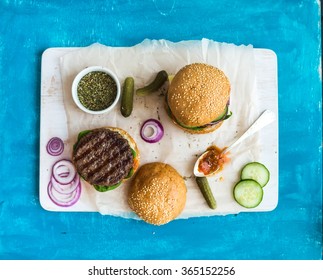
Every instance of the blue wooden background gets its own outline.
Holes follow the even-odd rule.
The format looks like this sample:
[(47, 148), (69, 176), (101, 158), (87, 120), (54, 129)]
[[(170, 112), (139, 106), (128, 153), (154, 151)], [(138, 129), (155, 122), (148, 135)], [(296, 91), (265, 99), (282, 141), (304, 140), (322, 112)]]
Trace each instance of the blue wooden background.
[[(1, 124), (0, 143), (0, 259), (322, 259), (322, 81), (320, 75), (321, 43), (320, 4), (314, 0), (254, 0), (207, 1), (154, 0), (140, 1), (122, 0), (116, 1), (79, 0), (27, 1), (0, 0), (0, 120)], [(272, 49), (278, 54), (279, 76), (279, 148), (280, 157), (279, 204), (274, 212), (232, 215), (224, 217), (198, 218), (176, 221), (161, 227), (155, 227), (139, 221), (103, 216), (97, 213), (53, 213), (44, 211), (39, 205), (38, 192), (39, 147), (40, 79), (41, 53), (48, 47), (64, 47), (85, 46), (97, 42), (113, 46), (129, 46), (141, 42), (144, 38), (157, 39), (164, 38), (174, 41), (203, 38), (204, 37), (222, 42), (231, 42), (237, 44), (251, 44), (255, 47)]]

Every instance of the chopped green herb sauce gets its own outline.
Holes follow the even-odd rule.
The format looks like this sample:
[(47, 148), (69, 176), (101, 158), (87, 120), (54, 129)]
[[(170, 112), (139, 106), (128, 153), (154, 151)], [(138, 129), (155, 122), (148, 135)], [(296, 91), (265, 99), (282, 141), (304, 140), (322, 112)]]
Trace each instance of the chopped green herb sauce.
[(108, 108), (114, 101), (117, 95), (117, 87), (116, 83), (112, 77), (108, 73), (98, 71), (94, 71), (87, 74), (81, 79), (77, 87), (78, 97), (82, 105), (86, 108), (93, 111), (99, 111)]

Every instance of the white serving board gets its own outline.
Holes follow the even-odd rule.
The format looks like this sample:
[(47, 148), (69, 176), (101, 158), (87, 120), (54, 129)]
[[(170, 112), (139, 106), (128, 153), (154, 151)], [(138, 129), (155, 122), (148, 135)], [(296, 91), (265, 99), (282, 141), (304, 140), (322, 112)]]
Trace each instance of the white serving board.
[[(90, 189), (82, 184), (82, 192), (79, 201), (71, 207), (60, 207), (53, 203), (48, 197), (47, 188), (51, 173), (51, 168), (55, 161), (62, 158), (71, 159), (70, 147), (64, 150), (63, 154), (58, 157), (49, 156), (46, 150), (46, 145), (51, 136), (55, 136), (59, 137), (68, 145), (68, 136), (67, 119), (63, 102), (63, 93), (60, 69), (60, 57), (79, 48), (49, 48), (44, 52), (42, 57), (41, 80), (41, 112), (40, 135), (40, 158), (39, 193), (41, 206), (45, 209), (51, 211), (58, 211), (95, 212), (99, 211), (97, 204), (92, 198), (94, 189)], [(230, 201), (230, 206), (221, 205), (221, 201), (217, 200), (217, 210), (210, 210), (206, 205), (204, 210), (188, 214), (185, 213), (178, 218), (186, 218), (200, 216), (222, 215), (235, 214), (241, 212), (249, 212), (272, 211), (277, 205), (278, 199), (278, 93), (277, 70), (277, 58), (275, 53), (268, 49), (253, 49), (254, 52), (256, 72), (256, 90), (259, 100), (258, 104), (259, 108), (259, 112), (269, 109), (273, 111), (277, 117), (275, 122), (259, 132), (260, 151), (259, 160), (265, 164), (270, 171), (271, 175), (270, 181), (264, 189), (264, 197), (262, 203), (257, 207), (253, 209), (247, 209), (240, 206), (233, 200), (232, 193), (232, 188), (224, 190), (212, 185), (214, 182), (210, 180), (212, 190), (216, 198), (226, 196)], [(107, 214), (130, 218), (137, 218), (134, 214), (130, 213), (125, 205), (125, 211), (115, 213), (111, 211)], [(201, 204), (206, 203), (201, 195)]]

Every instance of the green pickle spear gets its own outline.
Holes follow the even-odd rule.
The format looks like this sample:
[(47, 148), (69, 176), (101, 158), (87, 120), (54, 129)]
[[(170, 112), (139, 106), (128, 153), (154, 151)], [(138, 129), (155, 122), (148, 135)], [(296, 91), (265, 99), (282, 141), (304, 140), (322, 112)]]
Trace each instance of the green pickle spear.
[(136, 91), (136, 94), (139, 96), (145, 96), (157, 91), (168, 79), (168, 75), (166, 71), (164, 70), (158, 72), (155, 78), (151, 83), (144, 87), (140, 88), (139, 87)]
[(196, 181), (206, 201), (208, 205), (211, 209), (216, 209), (216, 201), (210, 188), (208, 181), (206, 177), (196, 177)]
[(124, 82), (123, 87), (121, 101), (121, 114), (125, 117), (129, 117), (131, 114), (133, 109), (133, 105), (134, 85), (134, 79), (131, 77), (127, 77)]

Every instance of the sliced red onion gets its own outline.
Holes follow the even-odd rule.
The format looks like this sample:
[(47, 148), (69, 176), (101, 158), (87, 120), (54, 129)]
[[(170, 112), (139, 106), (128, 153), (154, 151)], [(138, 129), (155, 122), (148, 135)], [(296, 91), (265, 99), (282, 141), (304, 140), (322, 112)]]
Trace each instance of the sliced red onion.
[(206, 125), (205, 126), (205, 127), (210, 126), (212, 126), (218, 123), (223, 121), (223, 118), (220, 119), (215, 121), (213, 121), (211, 122)]
[(74, 178), (70, 183), (66, 184), (60, 184), (52, 175), (51, 179), (51, 183), (54, 189), (58, 192), (62, 194), (69, 194), (73, 192), (78, 186), (80, 183), (80, 178), (77, 172)]
[(54, 137), (50, 139), (47, 144), (46, 149), (49, 154), (53, 156), (57, 156), (63, 153), (64, 149), (64, 145), (63, 140), (57, 137)]
[(51, 182), (49, 182), (47, 191), (50, 199), (52, 200), (52, 202), (61, 207), (69, 207), (73, 205), (79, 200), (81, 193), (81, 185), (79, 180), (79, 183), (74, 191), (68, 194), (63, 194), (56, 191)]
[[(158, 120), (154, 119), (147, 119), (143, 124), (140, 131), (140, 135), (143, 140), (149, 143), (155, 143), (159, 141), (160, 141), (164, 134), (164, 129), (162, 125)], [(151, 133), (149, 133), (149, 130), (151, 130)]]
[(77, 173), (75, 168), (71, 161), (63, 159), (56, 162), (53, 166), (52, 171), (52, 175), (55, 180), (60, 184), (63, 185), (67, 185), (72, 183)]

